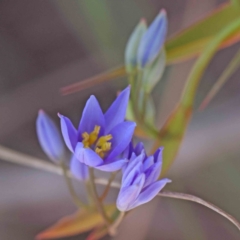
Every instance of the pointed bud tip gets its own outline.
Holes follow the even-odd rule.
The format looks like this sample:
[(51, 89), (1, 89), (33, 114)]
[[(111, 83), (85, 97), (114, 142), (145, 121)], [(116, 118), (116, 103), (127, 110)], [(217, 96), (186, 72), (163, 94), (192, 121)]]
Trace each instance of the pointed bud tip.
[(147, 22), (145, 18), (141, 18), (140, 21), (141, 24), (145, 24), (146, 26)]
[(164, 15), (166, 16), (167, 14), (166, 10), (164, 8), (160, 10), (159, 14)]
[(45, 113), (43, 109), (39, 109), (38, 114), (42, 114)]
[(59, 113), (57, 113), (58, 117), (61, 118), (63, 116)]

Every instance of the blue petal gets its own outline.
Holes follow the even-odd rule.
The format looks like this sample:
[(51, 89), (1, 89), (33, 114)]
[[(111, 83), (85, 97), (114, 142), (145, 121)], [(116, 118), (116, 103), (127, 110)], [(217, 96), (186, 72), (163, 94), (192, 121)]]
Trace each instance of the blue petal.
[(140, 142), (135, 146), (134, 151), (136, 155), (140, 155), (144, 149), (144, 153), (145, 152), (143, 143), (141, 142)]
[(150, 156), (146, 159), (145, 160), (143, 164), (143, 171), (145, 171), (154, 164), (154, 157), (152, 156)]
[(150, 185), (143, 190), (139, 195), (139, 196), (132, 206), (132, 208), (133, 208), (148, 202), (152, 200), (161, 190), (167, 183), (171, 182), (171, 180), (165, 178)]
[(87, 165), (83, 163), (80, 162), (75, 156), (76, 155), (73, 155), (70, 162), (70, 170), (75, 177), (80, 180), (87, 180), (89, 177), (89, 170)]
[(81, 120), (80, 122), (78, 131), (80, 136), (81, 136), (81, 134), (85, 132), (89, 133), (93, 131), (95, 126), (99, 126), (101, 127), (100, 131), (100, 135), (102, 135), (105, 130), (105, 121), (104, 116), (101, 109), (99, 104), (96, 98), (92, 95), (88, 100), (83, 111)]
[(55, 162), (59, 162), (63, 157), (65, 150), (63, 141), (60, 133), (54, 122), (51, 119), (43, 110), (40, 110), (38, 116), (36, 123), (37, 133), (40, 144), (43, 150), (50, 159)]
[(57, 115), (60, 117), (61, 129), (64, 140), (67, 146), (71, 152), (74, 152), (75, 146), (76, 148), (77, 140), (77, 132), (71, 121), (66, 117), (60, 114)]
[(162, 163), (160, 162), (158, 162), (153, 165), (145, 172), (146, 176), (146, 180), (144, 186), (145, 187), (146, 187), (157, 180), (159, 178), (161, 170)]
[(123, 160), (118, 160), (110, 163), (101, 165), (96, 167), (95, 168), (102, 171), (110, 172), (114, 172), (120, 170), (127, 162), (127, 160), (125, 159), (121, 159)]
[(154, 161), (155, 163), (159, 161), (160, 162), (162, 162), (162, 153), (164, 148), (162, 147), (161, 147), (157, 149), (153, 156), (154, 156)]
[(126, 149), (124, 151), (122, 155), (124, 158), (130, 159), (133, 149), (133, 145), (132, 142), (130, 142)]
[(125, 188), (122, 188), (119, 193), (117, 200), (117, 208), (121, 211), (128, 211), (129, 206), (135, 201), (137, 197), (139, 192), (139, 189), (136, 185)]
[(116, 157), (124, 151), (130, 142), (132, 138), (136, 124), (134, 122), (126, 121), (127, 122), (123, 122), (114, 127), (110, 132), (110, 133), (112, 136), (111, 144), (112, 142), (111, 149), (111, 150), (109, 154), (106, 159), (107, 161), (110, 160), (110, 161)]
[(95, 167), (101, 165), (103, 162), (99, 155), (89, 148), (84, 148), (82, 143), (79, 142), (76, 147), (75, 152), (75, 156), (80, 162), (85, 164), (91, 167)]
[(134, 179), (136, 179), (136, 177), (142, 172), (140, 171), (142, 163), (141, 164), (140, 162), (136, 164), (128, 174), (124, 174), (122, 178), (122, 187), (127, 187), (133, 184)]
[(138, 64), (142, 67), (146, 66), (145, 65), (150, 63), (156, 58), (160, 51), (164, 43), (167, 31), (167, 21), (166, 14), (165, 10), (161, 10), (157, 17), (156, 17), (143, 36), (140, 43), (138, 51)]
[(131, 184), (133, 179), (135, 175), (141, 171), (142, 167), (142, 161), (144, 157), (144, 154), (142, 154), (137, 157), (131, 160), (128, 164), (126, 168), (123, 173), (122, 181), (125, 187), (126, 186)]
[(124, 121), (126, 113), (126, 111), (129, 99), (130, 91), (130, 87), (128, 87), (124, 90), (123, 90), (112, 104), (107, 111), (104, 116), (105, 116), (106, 128), (105, 132), (107, 133), (111, 131), (115, 126)]

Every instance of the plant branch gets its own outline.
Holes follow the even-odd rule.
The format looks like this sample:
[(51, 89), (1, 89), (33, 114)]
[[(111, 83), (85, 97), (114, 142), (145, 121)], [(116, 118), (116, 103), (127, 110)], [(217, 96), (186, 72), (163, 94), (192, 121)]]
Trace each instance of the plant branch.
[(71, 177), (68, 174), (68, 170), (64, 163), (60, 166), (62, 166), (63, 173), (68, 189), (73, 201), (77, 207), (82, 208), (87, 208), (87, 207), (78, 197), (75, 191), (71, 181)]
[(93, 168), (89, 168), (90, 177), (89, 182), (89, 183), (91, 187), (92, 196), (99, 213), (102, 217), (107, 227), (109, 228), (111, 224), (111, 221), (107, 215), (101, 202), (98, 196), (98, 195), (95, 183), (94, 169)]
[(223, 216), (231, 222), (240, 230), (240, 223), (232, 216), (224, 211), (213, 204), (206, 201), (200, 198), (189, 194), (174, 192), (167, 191), (163, 191), (159, 193), (158, 196), (163, 197), (173, 198), (178, 199), (195, 202), (196, 203), (203, 205), (208, 208), (214, 211)]
[(106, 197), (111, 187), (111, 184), (114, 180), (118, 172), (114, 172), (112, 173), (111, 174), (111, 175), (105, 188), (104, 191), (100, 197), (100, 201), (102, 202)]

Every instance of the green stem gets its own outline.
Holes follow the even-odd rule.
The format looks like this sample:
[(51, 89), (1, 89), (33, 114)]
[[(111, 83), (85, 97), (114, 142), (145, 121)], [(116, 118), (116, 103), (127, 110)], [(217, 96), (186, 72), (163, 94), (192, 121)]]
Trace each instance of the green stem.
[(111, 175), (106, 186), (104, 191), (100, 198), (101, 203), (106, 197), (111, 187), (111, 184), (115, 178), (118, 172), (113, 172), (115, 173), (111, 173)]
[(68, 170), (64, 163), (62, 164), (61, 165), (63, 172), (64, 177), (68, 188), (73, 201), (77, 207), (82, 208), (87, 208), (87, 207), (78, 197), (76, 193), (72, 184), (71, 179), (68, 175)]
[(110, 227), (109, 230), (109, 234), (110, 232), (111, 236), (115, 236), (117, 232), (117, 229), (121, 223), (125, 215), (125, 212), (120, 212), (117, 218), (114, 222)]
[(89, 184), (90, 184), (92, 196), (95, 204), (97, 208), (99, 213), (102, 217), (107, 227), (110, 227), (111, 223), (111, 221), (107, 215), (101, 202), (98, 196), (98, 195), (95, 183), (94, 169), (93, 168), (89, 168), (90, 178)]

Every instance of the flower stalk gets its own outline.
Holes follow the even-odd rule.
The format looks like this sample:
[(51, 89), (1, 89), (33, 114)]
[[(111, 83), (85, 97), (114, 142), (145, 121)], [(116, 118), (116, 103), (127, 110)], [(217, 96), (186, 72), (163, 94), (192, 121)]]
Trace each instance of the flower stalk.
[(107, 215), (102, 204), (101, 200), (99, 199), (95, 183), (94, 169), (92, 168), (90, 168), (89, 171), (90, 175), (89, 176), (89, 184), (91, 188), (91, 191), (92, 197), (99, 213), (102, 217), (105, 223), (106, 227), (108, 227), (109, 228), (111, 224), (111, 221)]
[(69, 192), (75, 205), (79, 208), (88, 208), (88, 206), (81, 201), (78, 197), (76, 193), (72, 184), (71, 179), (68, 174), (68, 170), (64, 163), (62, 163), (61, 166), (63, 171), (63, 175), (65, 179)]

